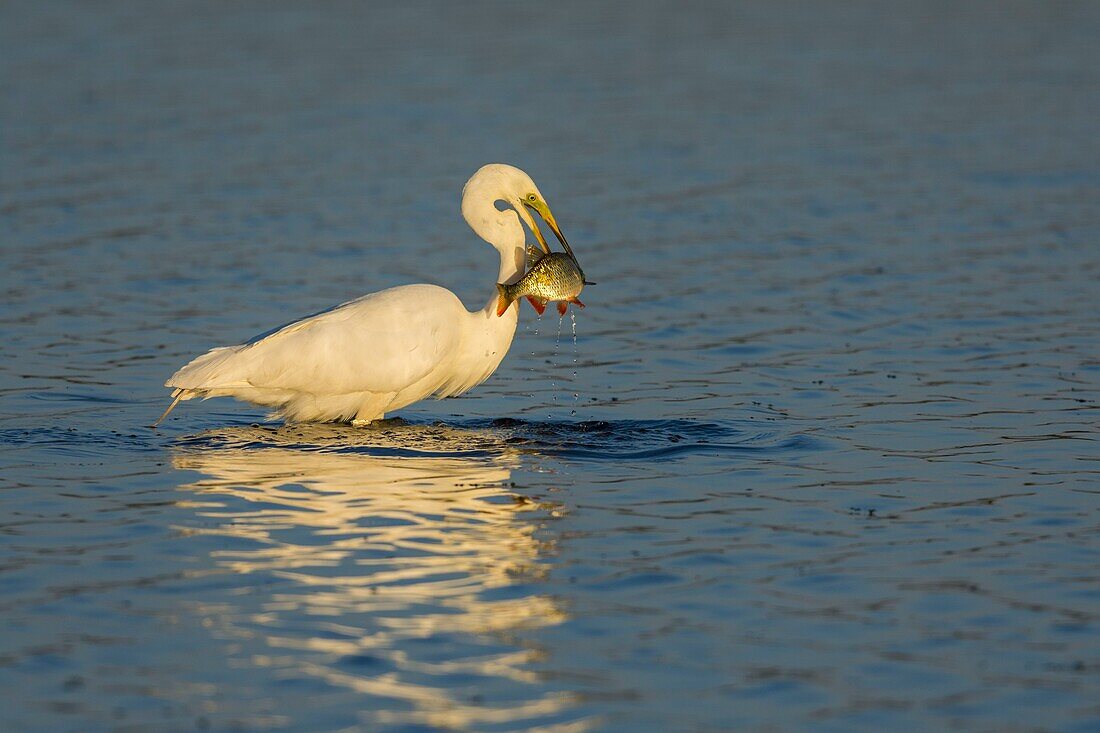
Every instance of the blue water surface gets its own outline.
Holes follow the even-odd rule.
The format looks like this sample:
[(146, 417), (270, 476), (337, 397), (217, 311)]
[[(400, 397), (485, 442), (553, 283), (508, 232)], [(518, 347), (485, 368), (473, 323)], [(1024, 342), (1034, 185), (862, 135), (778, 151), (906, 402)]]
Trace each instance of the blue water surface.
[[(656, 3), (74, 3), (49, 0), (0, 6), (0, 730), (21, 732), (348, 731), (1077, 731), (1100, 731), (1100, 481), (1097, 402), (1100, 383), (1100, 6), (1093, 3), (888, 4)], [(371, 428), (274, 424), (258, 409), (224, 400), (184, 403), (157, 432), (146, 427), (168, 405), (163, 380), (194, 355), (371, 291), (410, 281), (443, 284), (476, 309), (492, 297), (497, 255), (468, 230), (457, 209), (462, 184), (482, 163), (518, 164), (534, 176), (593, 281), (575, 321), (524, 314), (511, 352), (491, 380), (463, 398), (415, 405)]]

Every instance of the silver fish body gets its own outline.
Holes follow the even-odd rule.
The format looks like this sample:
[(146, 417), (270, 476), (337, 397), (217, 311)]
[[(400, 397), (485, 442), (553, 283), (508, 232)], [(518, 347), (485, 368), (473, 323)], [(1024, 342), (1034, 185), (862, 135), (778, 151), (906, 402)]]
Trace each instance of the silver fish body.
[(553, 252), (539, 258), (527, 273), (518, 281), (510, 285), (498, 284), (498, 316), (502, 315), (517, 298), (526, 297), (541, 315), (548, 301), (559, 301), (558, 310), (563, 316), (569, 302), (585, 307), (577, 298), (586, 283), (583, 272), (573, 257), (565, 253)]

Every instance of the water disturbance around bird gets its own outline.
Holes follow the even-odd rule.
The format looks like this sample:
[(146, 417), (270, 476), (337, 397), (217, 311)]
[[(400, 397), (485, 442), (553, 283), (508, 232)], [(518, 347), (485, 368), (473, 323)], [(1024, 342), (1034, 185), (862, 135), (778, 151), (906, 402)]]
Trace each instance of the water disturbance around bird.
[[(824, 3), (785, 13), (768, 3), (634, 4), (628, 14), (600, 2), (471, 12), (466, 4), (3, 3), (1, 7), (0, 244), (0, 728), (23, 733), (543, 731), (809, 731), (824, 733), (1100, 730), (1097, 469), (1100, 143), (1092, 91), (1100, 86), (1100, 10), (1096, 4), (855, 4), (838, 13)], [(167, 407), (164, 380), (194, 356), (385, 287), (429, 282), (452, 291), (470, 313), (494, 303), (502, 258), (461, 221), (458, 196), (471, 173), (487, 161), (517, 162), (536, 180), (597, 288), (585, 289), (581, 324), (570, 318), (573, 354), (522, 299), (515, 338), (495, 374), (461, 398), (414, 403), (367, 427), (270, 422), (265, 409), (224, 399), (183, 402), (155, 431), (145, 427)]]

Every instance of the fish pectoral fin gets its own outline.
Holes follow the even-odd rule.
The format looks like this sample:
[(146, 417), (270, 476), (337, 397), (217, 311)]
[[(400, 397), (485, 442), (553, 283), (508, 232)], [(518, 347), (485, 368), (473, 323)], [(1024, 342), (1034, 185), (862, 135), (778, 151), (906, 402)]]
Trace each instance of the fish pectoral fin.
[(532, 296), (527, 296), (527, 300), (535, 310), (540, 317), (544, 312), (546, 307), (545, 303), (542, 302)]
[(557, 305), (557, 309), (560, 317), (564, 317), (567, 311), (568, 307), (568, 303), (565, 301), (558, 301)]
[(545, 254), (538, 246), (532, 245), (527, 245), (526, 250), (526, 254), (528, 266), (528, 269), (532, 269)]
[(578, 298), (574, 297), (570, 298), (568, 302), (573, 303), (580, 307), (580, 308), (584, 308), (585, 306)]

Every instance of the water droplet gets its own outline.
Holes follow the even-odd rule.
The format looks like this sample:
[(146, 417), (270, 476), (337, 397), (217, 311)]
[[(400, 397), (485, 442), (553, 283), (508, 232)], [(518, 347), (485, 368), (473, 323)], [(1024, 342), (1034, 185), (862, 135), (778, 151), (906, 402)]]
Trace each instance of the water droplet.
[[(573, 348), (573, 360), (572, 380), (575, 386), (577, 375), (578, 356), (577, 335), (575, 313), (571, 310), (570, 313)], [(576, 409), (579, 403), (579, 392), (574, 390), (573, 399), (573, 408), (570, 415), (576, 415)]]
[[(534, 381), (535, 376), (535, 371), (534, 360), (536, 355), (536, 351), (533, 347), (534, 342), (532, 339), (532, 349), (530, 352), (530, 357), (528, 371), (530, 372), (532, 381)], [(531, 326), (525, 320), (524, 325), (525, 332), (531, 333), (533, 337), (537, 337), (538, 333), (537, 321), (532, 333)]]
[[(563, 318), (559, 317), (554, 349), (550, 362), (552, 371), (552, 375), (556, 373), (558, 355), (560, 348), (560, 341), (562, 329), (562, 324)], [(552, 376), (551, 388), (552, 402), (557, 403), (557, 390), (556, 377)], [(552, 418), (552, 415), (547, 416)]]

